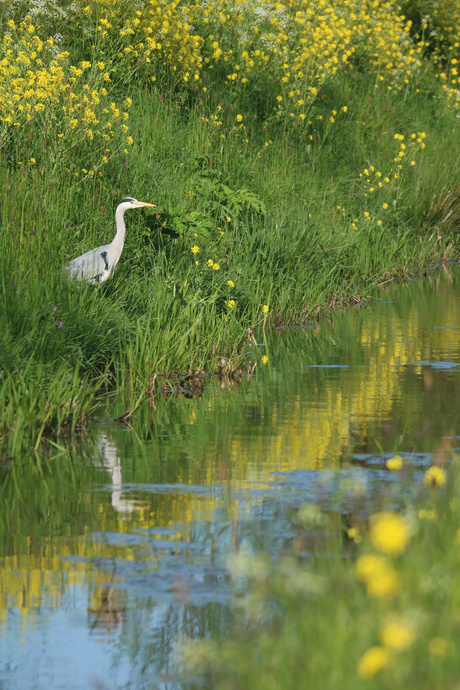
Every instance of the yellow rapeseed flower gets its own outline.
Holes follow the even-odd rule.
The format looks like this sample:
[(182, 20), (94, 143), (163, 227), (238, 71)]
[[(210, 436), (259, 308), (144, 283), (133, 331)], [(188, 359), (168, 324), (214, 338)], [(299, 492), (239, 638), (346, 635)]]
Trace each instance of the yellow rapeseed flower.
[(220, 269), (220, 265), (216, 263), (214, 263), (212, 267), (214, 271), (215, 269), (216, 271)]
[(263, 355), (262, 358), (262, 364), (264, 364), (264, 365), (268, 363), (268, 357), (267, 355)]
[(387, 648), (379, 646), (374, 646), (366, 650), (358, 665), (358, 675), (365, 680), (371, 678), (379, 672), (391, 666), (393, 659), (391, 652)]
[(234, 286), (234, 284), (232, 280), (228, 280), (227, 282), (227, 286), (231, 288), (235, 287)]
[(195, 254), (199, 253), (199, 247), (195, 245), (195, 246), (192, 247), (191, 250), (192, 253)]
[(370, 519), (370, 524), (369, 537), (374, 547), (378, 550), (388, 555), (396, 556), (402, 553), (409, 542), (411, 536), (408, 522), (405, 518), (395, 512), (385, 511), (373, 515)]
[(268, 305), (264, 305), (262, 308), (263, 313), (267, 314), (269, 310), (269, 309)]

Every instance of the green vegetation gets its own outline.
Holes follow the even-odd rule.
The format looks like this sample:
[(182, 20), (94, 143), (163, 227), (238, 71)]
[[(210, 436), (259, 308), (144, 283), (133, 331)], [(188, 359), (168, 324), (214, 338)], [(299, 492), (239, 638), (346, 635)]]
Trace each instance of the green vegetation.
[[(0, 129), (1, 231), (0, 238), (2, 435), (9, 443), (38, 442), (44, 432), (76, 428), (106, 390), (129, 390), (135, 407), (156, 375), (179, 379), (186, 372), (232, 371), (242, 360), (253, 327), (301, 321), (335, 305), (361, 299), (374, 285), (424, 269), (458, 253), (460, 150), (458, 131), (458, 2), (376, 3), (335, 0), (317, 7), (310, 3), (226, 2), (205, 5), (99, 0), (41, 4), (32, 1), (0, 7)], [(113, 279), (101, 288), (68, 282), (61, 269), (69, 259), (113, 239), (115, 206), (127, 194), (157, 205), (156, 211), (127, 214), (127, 242)]]
[[(184, 658), (195, 671), (212, 680), (212, 688), (239, 689), (262, 687), (291, 690), (300, 686), (342, 688), (443, 688), (455, 685), (459, 670), (458, 655), (458, 630), (460, 618), (460, 602), (456, 579), (460, 558), (458, 459), (450, 466), (449, 475), (436, 464), (418, 478), (400, 456), (387, 460), (387, 468), (397, 474), (396, 484), (418, 489), (417, 503), (409, 499), (401, 515), (387, 507), (365, 520), (357, 498), (355, 511), (344, 522), (337, 512), (324, 513), (319, 505), (307, 504), (297, 512), (298, 536), (293, 541), (293, 553), (275, 564), (262, 557), (250, 557), (242, 551), (230, 560), (230, 570), (241, 595), (235, 599), (235, 629), (229, 639), (220, 643), (207, 640), (191, 641), (184, 647)], [(301, 558), (308, 552), (307, 563)], [(389, 489), (387, 501), (393, 500)]]

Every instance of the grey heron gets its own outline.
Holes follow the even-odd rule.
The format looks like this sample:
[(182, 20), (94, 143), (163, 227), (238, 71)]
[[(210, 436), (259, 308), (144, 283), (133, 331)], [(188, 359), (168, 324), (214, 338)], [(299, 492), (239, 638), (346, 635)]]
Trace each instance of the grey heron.
[(127, 210), (140, 207), (155, 207), (155, 205), (148, 203), (139, 201), (131, 197), (127, 197), (117, 206), (115, 214), (116, 226), (116, 235), (110, 244), (100, 246), (91, 250), (69, 262), (65, 269), (68, 273), (68, 278), (74, 278), (78, 280), (84, 280), (89, 284), (103, 284), (112, 276), (122, 252), (124, 243), (126, 228), (124, 220), (124, 214)]

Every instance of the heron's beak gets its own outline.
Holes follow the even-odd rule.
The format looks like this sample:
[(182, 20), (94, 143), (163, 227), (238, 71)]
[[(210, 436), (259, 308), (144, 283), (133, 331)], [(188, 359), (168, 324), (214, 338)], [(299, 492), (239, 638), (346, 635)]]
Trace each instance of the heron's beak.
[(139, 201), (138, 204), (139, 206), (144, 207), (156, 207), (155, 205), (148, 203)]

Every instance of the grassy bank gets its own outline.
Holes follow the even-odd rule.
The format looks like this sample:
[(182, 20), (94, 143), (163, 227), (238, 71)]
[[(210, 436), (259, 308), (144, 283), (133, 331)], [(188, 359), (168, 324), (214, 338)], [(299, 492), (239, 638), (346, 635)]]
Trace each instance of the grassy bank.
[[(458, 3), (379, 4), (332, 2), (319, 9), (307, 2), (284, 4), (226, 2), (207, 6), (97, 1), (88, 2), (5, 5), (0, 10), (2, 72), (0, 76), (1, 283), (0, 341), (4, 439), (13, 438), (26, 423), (28, 437), (74, 425), (89, 413), (103, 385), (132, 391), (134, 402), (144, 395), (155, 374), (168, 377), (191, 371), (231, 371), (243, 357), (251, 327), (305, 320), (339, 303), (360, 300), (379, 282), (427, 269), (432, 263), (458, 254), (460, 151), (458, 132)], [(115, 206), (127, 195), (156, 204), (155, 212), (135, 211), (127, 214), (127, 242), (113, 279), (101, 288), (68, 282), (61, 270), (68, 260), (113, 238)]]

